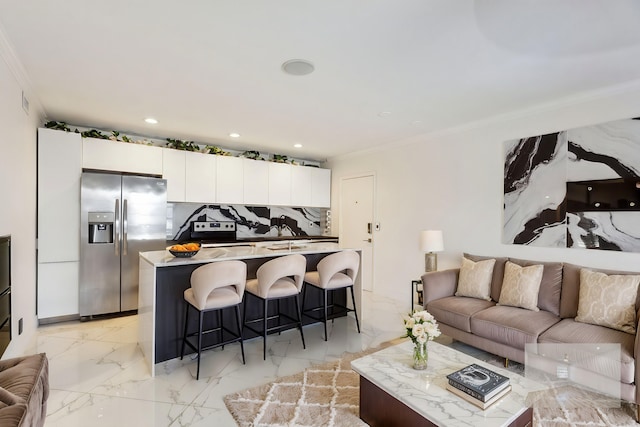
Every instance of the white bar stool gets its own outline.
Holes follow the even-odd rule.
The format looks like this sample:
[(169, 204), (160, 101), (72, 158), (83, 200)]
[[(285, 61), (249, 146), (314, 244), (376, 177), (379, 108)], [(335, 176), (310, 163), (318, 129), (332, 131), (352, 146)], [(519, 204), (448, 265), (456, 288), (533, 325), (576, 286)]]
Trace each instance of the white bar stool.
[[(317, 271), (307, 272), (305, 275), (304, 282), (309, 285), (323, 291), (323, 306), (312, 308), (304, 310), (305, 315), (319, 322), (323, 322), (324, 326), (325, 342), (328, 338), (327, 329), (328, 309), (332, 309), (332, 316), (334, 313), (333, 308), (338, 307), (342, 313), (354, 312), (358, 333), (360, 333), (360, 329), (353, 287), (357, 276), (360, 260), (359, 255), (354, 251), (347, 250), (331, 254), (321, 259), (317, 266)], [(328, 304), (328, 292), (350, 287), (353, 309), (347, 307), (339, 304)], [(311, 315), (307, 313), (323, 310), (323, 314), (322, 318)], [(307, 289), (306, 286), (303, 292), (303, 308), (305, 303)]]
[[(246, 289), (247, 294), (259, 299), (263, 302), (263, 314), (262, 318), (247, 320), (247, 299), (245, 297), (244, 326), (254, 332), (262, 335), (264, 340), (263, 351), (263, 359), (266, 360), (266, 342), (268, 333), (274, 331), (280, 331), (296, 324), (300, 331), (303, 347), (306, 349), (302, 327), (299, 296), (306, 268), (306, 257), (297, 254), (278, 257), (263, 264), (257, 270), (256, 279), (247, 280)], [(293, 318), (280, 311), (280, 299), (294, 298), (297, 318)], [(268, 302), (274, 300), (278, 302), (278, 313), (274, 316), (268, 317)], [(262, 330), (255, 329), (249, 325), (258, 322), (263, 322)], [(268, 321), (277, 318), (277, 326), (268, 327)], [(291, 323), (281, 324), (281, 317), (288, 319)]]
[[(243, 364), (245, 363), (240, 307), (242, 302), (246, 283), (247, 267), (243, 261), (221, 261), (207, 264), (198, 268), (191, 273), (191, 287), (183, 292), (186, 305), (185, 321), (181, 355), (180, 359), (183, 359), (186, 344), (198, 353), (197, 358), (197, 372), (196, 379), (199, 379), (201, 351), (213, 348), (240, 341)], [(226, 308), (235, 307), (237, 332), (224, 327), (222, 312)], [(204, 313), (217, 311), (218, 317), (218, 327), (203, 331), (203, 325)], [(199, 327), (197, 332), (188, 333), (188, 320), (190, 307), (199, 312)], [(202, 336), (212, 332), (219, 332), (219, 341), (215, 344), (202, 348)], [(224, 331), (232, 335), (230, 339), (224, 340)], [(197, 343), (193, 344), (188, 338), (197, 336)]]

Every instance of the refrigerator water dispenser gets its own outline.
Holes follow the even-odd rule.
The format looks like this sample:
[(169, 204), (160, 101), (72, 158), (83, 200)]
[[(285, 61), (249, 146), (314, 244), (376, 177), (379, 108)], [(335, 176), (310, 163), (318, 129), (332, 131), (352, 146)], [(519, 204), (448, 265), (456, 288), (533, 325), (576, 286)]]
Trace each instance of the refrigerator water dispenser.
[(113, 238), (114, 212), (88, 212), (88, 244), (96, 244), (113, 243)]

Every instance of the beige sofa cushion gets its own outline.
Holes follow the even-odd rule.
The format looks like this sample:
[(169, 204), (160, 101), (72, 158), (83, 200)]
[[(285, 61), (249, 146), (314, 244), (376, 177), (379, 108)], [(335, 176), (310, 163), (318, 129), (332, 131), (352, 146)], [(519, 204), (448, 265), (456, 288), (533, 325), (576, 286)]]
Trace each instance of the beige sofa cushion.
[(543, 265), (544, 269), (539, 290), (537, 306), (542, 310), (548, 311), (557, 316), (560, 314), (561, 293), (562, 289), (563, 269), (563, 262), (543, 262), (521, 259), (509, 258), (509, 261), (524, 267), (535, 265)]
[(610, 275), (581, 268), (580, 275), (580, 288), (577, 315), (575, 319), (578, 322), (600, 325), (632, 334), (636, 334), (636, 318), (635, 303), (637, 298), (640, 281), (640, 275)]
[(500, 305), (488, 308), (477, 313), (471, 318), (471, 333), (476, 335), (504, 345), (524, 351), (525, 344), (537, 342), (538, 336), (552, 326), (558, 322), (560, 318), (546, 311), (539, 311), (537, 312), (514, 307)]
[[(575, 318), (577, 314), (580, 285), (580, 270), (585, 267), (565, 262), (563, 270), (562, 289), (560, 312), (561, 318)], [(600, 272), (609, 275), (637, 275), (637, 272), (632, 272), (616, 270), (598, 269), (588, 267), (590, 271)], [(635, 306), (636, 311), (640, 309), (640, 293)]]
[(460, 271), (457, 289), (455, 295), (490, 300), (491, 287), (491, 283), (493, 275), (493, 271), (496, 260), (491, 259), (475, 262), (463, 257)]
[(534, 265), (526, 267), (522, 267), (514, 263), (507, 261), (505, 265), (505, 270), (501, 293), (498, 305), (503, 305), (523, 308), (534, 311), (539, 311), (537, 305), (538, 299), (538, 295), (544, 268), (542, 265)]
[(491, 284), (491, 299), (494, 301), (498, 301), (500, 296), (501, 289), (504, 273), (504, 268), (507, 258), (503, 257), (492, 257), (475, 255), (464, 253), (463, 257), (475, 262), (484, 260), (495, 259)]
[(487, 308), (495, 306), (495, 302), (474, 298), (450, 296), (429, 302), (426, 307), (427, 311), (433, 315), (439, 323), (445, 324), (467, 332), (471, 332), (470, 320), (473, 315)]

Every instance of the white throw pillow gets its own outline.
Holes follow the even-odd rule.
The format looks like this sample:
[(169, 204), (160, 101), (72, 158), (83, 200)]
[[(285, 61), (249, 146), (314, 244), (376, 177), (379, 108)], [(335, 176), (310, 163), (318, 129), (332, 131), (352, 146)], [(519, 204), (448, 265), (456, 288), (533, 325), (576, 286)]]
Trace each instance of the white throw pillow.
[(460, 271), (457, 289), (455, 295), (458, 296), (472, 297), (487, 300), (491, 299), (490, 294), (493, 271), (496, 260), (491, 259), (475, 262), (463, 257)]
[(498, 305), (514, 306), (534, 311), (540, 311), (537, 306), (539, 290), (544, 269), (544, 265), (535, 265), (523, 267), (509, 261), (505, 263), (505, 271)]
[(580, 286), (577, 315), (575, 319), (577, 322), (588, 323), (607, 327), (632, 334), (636, 334), (636, 312), (635, 307), (640, 279), (639, 275), (610, 275), (585, 269), (580, 269)]

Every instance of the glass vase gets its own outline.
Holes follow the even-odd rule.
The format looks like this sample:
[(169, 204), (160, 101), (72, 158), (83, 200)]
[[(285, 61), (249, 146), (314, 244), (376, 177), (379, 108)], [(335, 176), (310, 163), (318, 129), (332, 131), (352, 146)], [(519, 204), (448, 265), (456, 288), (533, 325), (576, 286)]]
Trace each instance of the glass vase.
[(423, 370), (427, 368), (428, 360), (428, 355), (427, 342), (423, 343), (423, 344), (419, 343), (415, 343), (413, 351), (413, 368), (417, 370)]

